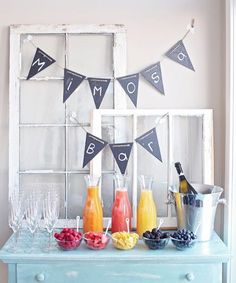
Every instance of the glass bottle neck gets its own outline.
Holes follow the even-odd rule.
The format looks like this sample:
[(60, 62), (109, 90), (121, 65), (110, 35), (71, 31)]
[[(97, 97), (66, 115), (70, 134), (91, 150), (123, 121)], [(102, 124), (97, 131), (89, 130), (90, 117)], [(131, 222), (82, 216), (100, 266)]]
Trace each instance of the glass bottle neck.
[(87, 188), (87, 192), (88, 196), (93, 197), (97, 197), (98, 196), (99, 188), (98, 186), (90, 186)]

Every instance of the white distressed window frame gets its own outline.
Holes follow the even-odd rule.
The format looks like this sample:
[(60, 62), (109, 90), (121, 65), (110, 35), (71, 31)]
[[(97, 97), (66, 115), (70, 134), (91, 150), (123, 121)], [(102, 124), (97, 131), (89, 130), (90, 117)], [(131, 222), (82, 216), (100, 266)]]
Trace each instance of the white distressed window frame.
[[(168, 167), (167, 185), (171, 183), (172, 178), (171, 173), (171, 167), (173, 164), (172, 148), (173, 144), (172, 133), (173, 132), (172, 121), (173, 117), (179, 117), (183, 116), (188, 117), (202, 117), (203, 135), (202, 139), (203, 145), (203, 182), (206, 184), (214, 184), (214, 159), (213, 136), (213, 111), (210, 109), (180, 109), (176, 110), (170, 109), (155, 110), (157, 109), (149, 110), (135, 109), (129, 110), (99, 109), (97, 110), (93, 110), (92, 122), (91, 127), (92, 125), (93, 134), (99, 137), (102, 137), (102, 118), (106, 116), (113, 117), (132, 117), (133, 120), (132, 125), (133, 125), (132, 132), (134, 139), (137, 138), (137, 118), (143, 116), (162, 116), (168, 113), (167, 117), (168, 119), (168, 160), (167, 169)], [(138, 204), (137, 193), (137, 144), (134, 142), (132, 150), (133, 159), (132, 168), (133, 172), (132, 187), (132, 193), (133, 213), (132, 226), (136, 228), (137, 202)], [(99, 154), (93, 159), (92, 166), (92, 173), (96, 175), (101, 175), (102, 169), (102, 163), (101, 154)], [(168, 209), (168, 216), (163, 218), (164, 219), (165, 227), (171, 228), (176, 226), (176, 218), (171, 216), (171, 207), (169, 204)], [(106, 224), (109, 218), (105, 218), (105, 222)]]
[[(19, 153), (20, 142), (19, 131), (20, 127), (29, 126), (33, 125), (21, 125), (19, 120), (20, 114), (20, 107), (19, 103), (20, 91), (20, 81), (26, 79), (21, 77), (20, 78), (21, 62), (21, 51), (20, 44), (22, 35), (31, 34), (53, 34), (51, 35), (61, 34), (65, 34), (65, 63), (67, 59), (67, 35), (84, 34), (88, 35), (97, 34), (105, 35), (107, 34), (113, 36), (113, 77), (115, 78), (126, 74), (126, 28), (122, 25), (12, 25), (10, 28), (10, 55), (9, 106), (9, 196), (15, 191), (19, 191), (20, 182)], [(113, 90), (114, 98), (114, 108), (121, 109), (126, 108), (126, 98), (117, 80), (114, 80)], [(34, 127), (47, 126), (62, 126), (67, 130), (68, 124), (52, 124), (48, 125), (44, 124), (35, 124)], [(30, 170), (26, 173), (41, 174), (39, 173), (53, 174), (53, 171), (49, 172), (42, 170)], [(32, 80), (46, 80), (55, 79), (55, 77), (44, 77), (40, 78), (32, 78)], [(64, 226), (65, 221), (61, 220), (58, 225), (58, 227)], [(65, 174), (67, 183), (68, 172), (66, 170), (60, 173)]]

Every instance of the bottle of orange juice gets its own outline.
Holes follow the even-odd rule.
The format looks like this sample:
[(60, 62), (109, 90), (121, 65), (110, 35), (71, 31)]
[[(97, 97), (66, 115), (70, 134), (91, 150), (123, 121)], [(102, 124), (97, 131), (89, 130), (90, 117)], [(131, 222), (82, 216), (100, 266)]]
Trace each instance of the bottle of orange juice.
[(137, 211), (137, 233), (141, 236), (145, 231), (149, 230), (149, 231), (156, 227), (157, 227), (157, 219), (156, 206), (153, 197), (152, 189), (153, 179), (154, 178), (142, 175), (139, 178), (139, 179), (141, 190), (140, 198)]
[(89, 175), (85, 175), (85, 179), (87, 186), (87, 196), (85, 205), (83, 211), (83, 229), (84, 233), (91, 231), (94, 232), (102, 232), (103, 230), (103, 212), (102, 207), (101, 200), (99, 196), (99, 189), (100, 177), (93, 176)]

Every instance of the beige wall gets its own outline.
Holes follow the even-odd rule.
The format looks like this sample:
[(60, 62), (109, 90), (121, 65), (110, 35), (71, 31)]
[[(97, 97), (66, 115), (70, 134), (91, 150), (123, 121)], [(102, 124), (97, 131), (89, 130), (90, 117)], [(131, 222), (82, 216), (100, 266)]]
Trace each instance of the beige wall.
[[(72, 23), (121, 23), (126, 25), (127, 29), (128, 55), (128, 69), (129, 73), (138, 71), (149, 64), (158, 60), (163, 52), (182, 36), (187, 24), (193, 16), (196, 20), (196, 31), (194, 35), (187, 38), (185, 42), (196, 69), (196, 74), (169, 61), (165, 61), (163, 68), (163, 73), (165, 84), (166, 96), (163, 97), (145, 83), (140, 83), (140, 95), (139, 104), (144, 108), (214, 108), (215, 140), (215, 184), (223, 185), (224, 178), (224, 125), (225, 121), (224, 64), (225, 60), (224, 55), (225, 48), (224, 1), (220, 0), (177, 0), (173, 1), (155, 0), (132, 0), (128, 1), (122, 0), (116, 1), (112, 0), (94, 1), (88, 0), (84, 1), (78, 0), (43, 0), (39, 1), (31, 0), (16, 0), (6, 1), (0, 0), (0, 128), (0, 209), (1, 213), (0, 222), (0, 244), (1, 246), (10, 234), (7, 223), (7, 194), (8, 172), (8, 107), (9, 33), (8, 28), (10, 24), (23, 24)], [(6, 268), (2, 263), (0, 271), (0, 282), (6, 283)], [(221, 225), (220, 217), (218, 217), (217, 225), (219, 232)], [(148, 92), (148, 95), (141, 95)]]

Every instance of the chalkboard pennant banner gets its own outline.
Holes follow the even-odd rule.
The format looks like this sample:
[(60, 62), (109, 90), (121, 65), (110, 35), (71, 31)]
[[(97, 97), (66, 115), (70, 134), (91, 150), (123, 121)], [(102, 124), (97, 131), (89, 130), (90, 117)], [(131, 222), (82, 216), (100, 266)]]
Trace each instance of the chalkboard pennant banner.
[(91, 90), (92, 96), (93, 97), (96, 108), (97, 109), (99, 109), (100, 106), (104, 97), (110, 82), (110, 79), (92, 78), (88, 78), (89, 85)]
[(152, 65), (148, 67), (142, 71), (141, 72), (142, 76), (152, 85), (162, 94), (165, 94), (164, 89), (162, 77), (162, 74), (160, 62), (159, 62), (156, 64)]
[(141, 136), (134, 140), (138, 143), (145, 148), (145, 149), (159, 160), (162, 162), (162, 159), (159, 144), (156, 131), (156, 128), (153, 128)]
[(117, 78), (117, 79), (126, 93), (128, 95), (135, 107), (137, 107), (138, 90), (139, 80), (139, 75), (138, 73), (136, 74), (130, 75), (122, 77)]
[(78, 87), (83, 81), (86, 77), (85, 76), (67, 69), (65, 67), (64, 72), (64, 84), (63, 99), (63, 103), (65, 103), (65, 102), (70, 96)]
[(108, 143), (105, 141), (89, 133), (87, 133), (86, 136), (85, 146), (83, 164), (83, 168), (101, 151), (103, 150)]
[(37, 48), (28, 74), (27, 79), (28, 80), (40, 72), (48, 67), (52, 64), (56, 62), (56, 60), (51, 57), (42, 50), (39, 48)]
[(193, 66), (189, 56), (185, 47), (182, 40), (180, 40), (168, 51), (167, 52), (165, 55), (169, 58), (178, 63), (194, 71), (195, 71), (194, 67)]
[(133, 143), (119, 143), (115, 144), (109, 144), (114, 157), (119, 168), (121, 173), (124, 175), (126, 170), (130, 155), (132, 149)]

